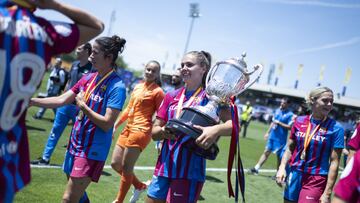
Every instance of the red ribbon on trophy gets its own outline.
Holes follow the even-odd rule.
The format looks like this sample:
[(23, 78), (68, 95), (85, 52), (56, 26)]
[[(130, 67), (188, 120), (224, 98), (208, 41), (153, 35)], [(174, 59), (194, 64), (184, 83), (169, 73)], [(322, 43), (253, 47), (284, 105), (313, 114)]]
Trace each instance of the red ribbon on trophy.
[[(227, 173), (228, 191), (229, 197), (233, 197), (235, 198), (235, 202), (238, 202), (239, 191), (239, 187), (240, 185), (240, 190), (242, 197), (242, 201), (245, 202), (245, 179), (243, 167), (240, 155), (239, 129), (238, 114), (237, 107), (234, 102), (235, 98), (233, 97), (232, 96), (230, 105), (231, 109), (232, 121), (233, 126), (229, 150), (228, 163)], [(232, 186), (231, 179), (231, 175), (235, 157), (236, 157), (235, 166), (236, 170), (235, 171), (235, 194)]]

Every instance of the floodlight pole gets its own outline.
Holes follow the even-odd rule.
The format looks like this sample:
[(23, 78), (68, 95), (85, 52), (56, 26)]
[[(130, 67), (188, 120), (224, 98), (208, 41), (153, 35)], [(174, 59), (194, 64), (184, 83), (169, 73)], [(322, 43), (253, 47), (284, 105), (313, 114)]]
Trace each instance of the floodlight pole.
[(189, 17), (193, 18), (191, 20), (191, 22), (190, 27), (187, 38), (185, 46), (184, 53), (185, 55), (187, 52), (187, 51), (191, 36), (192, 32), (193, 26), (195, 19), (200, 17), (199, 6), (199, 4), (197, 3), (191, 3), (190, 6), (190, 13)]

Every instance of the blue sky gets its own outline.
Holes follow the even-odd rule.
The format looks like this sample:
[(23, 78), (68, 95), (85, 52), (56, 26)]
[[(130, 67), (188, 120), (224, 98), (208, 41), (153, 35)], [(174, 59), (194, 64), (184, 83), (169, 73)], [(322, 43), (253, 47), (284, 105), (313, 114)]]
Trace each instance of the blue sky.
[[(190, 25), (189, 8), (189, 3), (199, 3), (201, 17), (195, 20), (188, 50), (207, 50), (213, 55), (213, 62), (231, 57), (240, 56), (243, 51), (247, 51), (247, 60), (249, 66), (259, 63), (263, 63), (265, 67), (260, 83), (266, 83), (270, 64), (283, 65), (283, 71), (279, 78), (278, 86), (292, 88), (299, 75), (297, 74), (299, 64), (303, 64), (303, 72), (299, 80), (299, 89), (307, 91), (314, 87), (318, 81), (321, 66), (325, 66), (323, 85), (329, 86), (336, 93), (341, 91), (344, 83), (346, 69), (351, 67), (352, 73), (345, 96), (360, 99), (360, 82), (357, 77), (360, 76), (360, 1), (347, 1), (279, 0), (200, 0), (196, 1), (180, 0), (134, 0), (130, 1), (118, 0), (78, 0), (74, 1), (64, 0), (64, 2), (89, 11), (104, 21), (106, 28), (102, 35), (108, 35), (111, 12), (116, 10), (116, 20), (111, 27), (111, 34), (116, 34), (127, 39), (126, 49), (123, 54), (124, 59), (133, 69), (141, 69), (147, 61), (154, 59), (165, 65), (165, 69), (172, 70), (174, 63), (177, 67), (183, 54)], [(51, 12), (37, 11), (37, 14), (44, 16), (49, 19), (69, 21), (62, 16)]]

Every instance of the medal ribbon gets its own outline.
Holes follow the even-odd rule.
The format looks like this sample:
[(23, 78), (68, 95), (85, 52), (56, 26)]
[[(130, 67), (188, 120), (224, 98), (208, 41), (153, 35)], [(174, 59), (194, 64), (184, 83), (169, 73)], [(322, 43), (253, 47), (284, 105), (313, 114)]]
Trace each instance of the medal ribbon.
[(304, 147), (303, 152), (306, 152), (307, 149), (311, 141), (311, 140), (316, 132), (317, 132), (322, 123), (326, 120), (327, 117), (325, 117), (315, 128), (310, 134), (311, 126), (311, 117), (309, 120), (309, 124), (308, 124), (305, 136)]
[(90, 96), (99, 85), (114, 71), (112, 69), (111, 71), (107, 73), (104, 77), (102, 77), (100, 81), (92, 88), (91, 87), (98, 75), (98, 74), (97, 72), (95, 76), (87, 88), (84, 94), (85, 104), (89, 100)]
[[(182, 110), (185, 97), (185, 88), (184, 88), (181, 94), (181, 96), (178, 103), (176, 114), (176, 118), (178, 118), (179, 117)], [(201, 86), (200, 86), (191, 97), (188, 101), (188, 105), (186, 106), (184, 107), (186, 107), (192, 104), (193, 101), (200, 92), (202, 90)]]

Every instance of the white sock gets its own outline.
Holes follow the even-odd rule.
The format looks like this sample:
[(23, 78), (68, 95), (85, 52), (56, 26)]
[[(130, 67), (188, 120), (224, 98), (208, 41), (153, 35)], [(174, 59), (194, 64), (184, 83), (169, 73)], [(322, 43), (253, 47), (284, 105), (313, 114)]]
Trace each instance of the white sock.
[(256, 164), (254, 168), (257, 170), (261, 169), (260, 168), (260, 165), (258, 164)]

